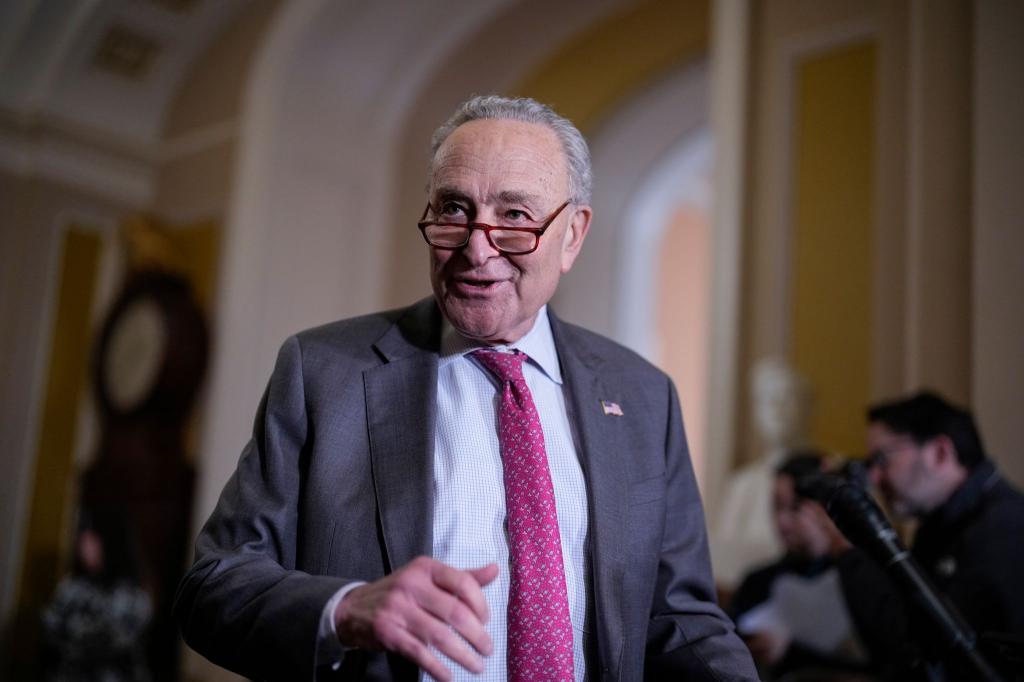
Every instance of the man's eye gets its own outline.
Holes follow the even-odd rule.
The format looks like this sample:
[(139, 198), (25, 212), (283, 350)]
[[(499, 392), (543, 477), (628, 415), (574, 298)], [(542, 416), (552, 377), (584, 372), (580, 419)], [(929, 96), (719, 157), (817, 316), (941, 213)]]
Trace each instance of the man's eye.
[(461, 217), (465, 215), (465, 211), (463, 207), (457, 204), (451, 203), (445, 203), (440, 206), (439, 213), (440, 215), (446, 217)]
[(532, 222), (531, 216), (524, 211), (516, 209), (512, 209), (505, 212), (505, 218), (512, 223)]

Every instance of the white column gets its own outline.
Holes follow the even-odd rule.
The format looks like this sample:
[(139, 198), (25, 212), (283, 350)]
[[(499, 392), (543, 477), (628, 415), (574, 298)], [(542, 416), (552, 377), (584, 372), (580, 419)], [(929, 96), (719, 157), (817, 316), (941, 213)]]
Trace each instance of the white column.
[(711, 125), (716, 157), (712, 223), (712, 271), (709, 339), (708, 388), (705, 477), (703, 493), (709, 517), (715, 514), (715, 504), (736, 450), (736, 400), (742, 243), (742, 212), (744, 192), (745, 140), (745, 115), (747, 104), (749, 20), (750, 6), (748, 0), (715, 0), (712, 5), (711, 50)]

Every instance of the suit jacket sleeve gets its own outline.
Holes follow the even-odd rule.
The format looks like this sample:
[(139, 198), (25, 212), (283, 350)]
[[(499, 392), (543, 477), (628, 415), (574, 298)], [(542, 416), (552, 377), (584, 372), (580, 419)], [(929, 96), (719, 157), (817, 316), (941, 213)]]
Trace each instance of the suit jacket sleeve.
[(674, 386), (668, 381), (669, 401), (668, 427), (666, 437), (666, 502), (664, 532), (647, 640), (645, 675), (648, 679), (735, 680), (757, 680), (758, 676), (747, 648), (736, 634), (732, 623), (716, 604), (703, 510), (686, 443), (679, 402)]
[(340, 578), (310, 575), (297, 569), (298, 506), (308, 427), (301, 352), (298, 340), (292, 336), (282, 347), (271, 379), (258, 410), (252, 438), (244, 450), (237, 468), (225, 487), (215, 509), (197, 539), (195, 562), (180, 584), (174, 610), (187, 644), (215, 663), (255, 679), (313, 679), (318, 625), (321, 612), (331, 595), (350, 581)]

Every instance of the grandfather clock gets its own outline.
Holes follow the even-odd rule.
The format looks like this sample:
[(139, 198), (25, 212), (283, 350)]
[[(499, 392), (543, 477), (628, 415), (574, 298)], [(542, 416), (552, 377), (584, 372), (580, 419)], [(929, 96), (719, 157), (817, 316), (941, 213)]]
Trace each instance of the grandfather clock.
[(207, 364), (208, 336), (205, 320), (186, 279), (163, 269), (145, 269), (132, 272), (102, 325), (93, 360), (94, 385), (101, 422), (101, 435), (94, 462), (83, 474), (81, 495), (83, 506), (125, 514), (134, 533), (145, 585), (153, 597), (154, 615), (148, 654), (154, 680), (177, 680), (178, 638), (170, 614), (175, 588), (185, 566), (193, 491), (193, 471), (185, 450), (187, 422)]

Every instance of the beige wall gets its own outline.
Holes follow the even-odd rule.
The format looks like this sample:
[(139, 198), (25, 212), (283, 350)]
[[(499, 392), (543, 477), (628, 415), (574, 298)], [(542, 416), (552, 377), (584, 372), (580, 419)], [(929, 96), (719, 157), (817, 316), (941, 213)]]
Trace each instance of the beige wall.
[(970, 92), (972, 52), (970, 3), (959, 0), (932, 0), (911, 2), (909, 46), (909, 117), (908, 182), (906, 278), (907, 290), (905, 317), (907, 344), (905, 384), (910, 388), (928, 386), (963, 404), (970, 399), (971, 240), (971, 107)]
[[(705, 371), (708, 356), (706, 328), (709, 322), (709, 256), (711, 252), (711, 236), (706, 211), (701, 207), (681, 205), (671, 216), (658, 250), (657, 273), (657, 297), (658, 339), (660, 343), (659, 365), (676, 383), (685, 417), (687, 437), (698, 481), (706, 482), (707, 375)], [(700, 396), (701, 402), (687, 401), (687, 396)]]
[(236, 21), (231, 22), (193, 67), (179, 88), (166, 114), (164, 129), (164, 152), (161, 159), (152, 211), (166, 223), (175, 224), (211, 219), (223, 223), (233, 186), (241, 114), (248, 77), (256, 51), (279, 5), (279, 0), (258, 0), (249, 4)]
[(1021, 419), (1024, 408), (1024, 305), (1020, 296), (1024, 289), (1024, 193), (1021, 188), (1024, 177), (1024, 44), (1021, 29), (1024, 25), (1024, 4), (1014, 0), (987, 0), (975, 3), (973, 89), (974, 96), (973, 137), (973, 216), (971, 348), (972, 358), (971, 393), (988, 450), (1018, 484), (1024, 486), (1024, 449), (1021, 445)]

